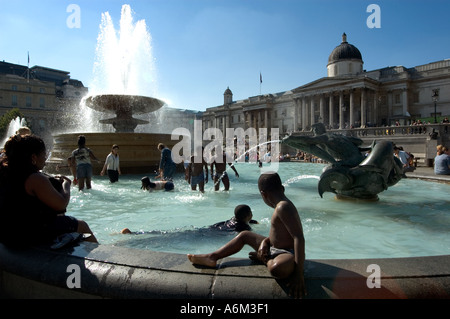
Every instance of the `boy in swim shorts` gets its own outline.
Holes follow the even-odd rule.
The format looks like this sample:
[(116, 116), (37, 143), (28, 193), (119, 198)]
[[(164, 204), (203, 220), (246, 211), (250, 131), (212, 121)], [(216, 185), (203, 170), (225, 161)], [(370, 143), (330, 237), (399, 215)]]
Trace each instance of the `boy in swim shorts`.
[[(271, 227), (268, 238), (250, 231), (242, 231), (234, 238), (222, 247), (212, 253), (195, 255), (190, 253), (186, 257), (194, 264), (212, 267), (216, 267), (218, 260), (234, 254), (238, 252), (246, 245), (251, 246), (255, 251), (250, 253), (250, 258), (258, 260), (265, 263), (272, 276), (281, 279), (288, 279), (289, 293), (293, 298), (301, 298), (305, 293), (304, 276), (303, 272), (305, 256), (305, 243), (301, 221), (295, 205), (285, 196), (281, 180), (278, 174), (274, 172), (266, 172), (261, 175), (258, 181), (258, 187), (264, 202), (274, 210), (271, 220)], [(270, 250), (272, 247), (272, 254)]]

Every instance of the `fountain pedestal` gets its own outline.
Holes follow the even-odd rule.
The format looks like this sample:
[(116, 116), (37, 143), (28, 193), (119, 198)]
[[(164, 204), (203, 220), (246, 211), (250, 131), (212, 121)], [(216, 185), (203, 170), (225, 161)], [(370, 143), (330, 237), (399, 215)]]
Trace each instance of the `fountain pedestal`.
[(95, 110), (110, 113), (115, 113), (117, 117), (99, 121), (103, 123), (112, 124), (117, 131), (113, 133), (70, 133), (54, 135), (54, 145), (51, 158), (47, 161), (46, 171), (59, 174), (71, 174), (68, 168), (59, 169), (67, 165), (67, 160), (71, 155), (72, 151), (77, 148), (77, 139), (80, 134), (86, 136), (86, 144), (103, 163), (92, 162), (94, 174), (99, 174), (103, 166), (104, 160), (111, 151), (112, 144), (119, 145), (120, 166), (122, 174), (140, 174), (151, 173), (159, 167), (161, 153), (157, 148), (158, 143), (162, 143), (171, 148), (179, 141), (171, 141), (171, 134), (139, 133), (134, 133), (135, 127), (139, 124), (145, 124), (149, 122), (133, 118), (132, 114), (142, 114), (155, 111), (163, 106), (164, 102), (154, 98), (141, 96), (106, 94), (91, 96), (86, 99), (86, 105)]
[[(94, 175), (98, 175), (103, 167), (104, 161), (106, 157), (111, 151), (111, 146), (115, 144), (119, 145), (120, 166), (123, 174), (151, 174), (158, 168), (161, 154), (157, 147), (160, 142), (171, 148), (179, 141), (171, 141), (171, 134), (137, 133), (82, 133), (86, 138), (86, 145), (92, 150), (96, 157), (100, 159), (103, 163), (92, 162)], [(67, 175), (71, 175), (67, 166), (67, 159), (71, 154), (73, 150), (77, 148), (77, 139), (80, 133), (70, 133), (54, 135), (54, 145), (51, 158), (47, 161), (45, 170), (51, 173)]]

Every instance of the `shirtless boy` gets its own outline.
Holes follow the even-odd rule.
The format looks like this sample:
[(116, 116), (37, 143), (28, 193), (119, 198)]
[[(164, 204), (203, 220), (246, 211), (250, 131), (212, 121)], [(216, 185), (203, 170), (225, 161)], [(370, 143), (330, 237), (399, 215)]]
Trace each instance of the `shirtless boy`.
[[(218, 191), (220, 186), (220, 180), (224, 184), (225, 190), (228, 191), (230, 186), (230, 183), (228, 175), (226, 171), (227, 167), (225, 166), (227, 165), (226, 160), (226, 154), (227, 153), (223, 152), (223, 157), (222, 161), (218, 161), (215, 159), (211, 164), (211, 178), (213, 179), (214, 183), (215, 191)], [(236, 177), (240, 177), (237, 171), (232, 163), (228, 163), (228, 165), (232, 168), (235, 173)], [(214, 167), (216, 171), (214, 172)]]
[[(204, 193), (204, 184), (208, 182), (208, 166), (202, 155), (202, 162), (198, 163), (195, 162), (196, 156), (191, 156), (190, 162), (186, 169), (186, 173), (185, 174), (187, 182), (191, 185), (191, 190), (196, 190), (198, 184), (200, 192)], [(203, 171), (203, 166), (205, 169), (205, 174)]]
[(211, 267), (216, 267), (217, 260), (227, 257), (240, 251), (246, 244), (252, 247), (255, 251), (250, 253), (250, 258), (258, 260), (265, 263), (272, 276), (279, 279), (289, 279), (290, 296), (297, 298), (301, 297), (305, 294), (304, 276), (303, 272), (305, 256), (305, 245), (302, 226), (299, 215), (295, 206), (285, 195), (281, 180), (278, 174), (274, 172), (262, 173), (258, 181), (258, 185), (260, 193), (265, 203), (274, 209), (271, 221), (271, 226), (268, 238), (250, 231), (244, 231), (240, 233), (228, 243), (216, 251), (208, 254), (197, 255), (189, 254), (187, 255), (190, 261), (195, 264)]

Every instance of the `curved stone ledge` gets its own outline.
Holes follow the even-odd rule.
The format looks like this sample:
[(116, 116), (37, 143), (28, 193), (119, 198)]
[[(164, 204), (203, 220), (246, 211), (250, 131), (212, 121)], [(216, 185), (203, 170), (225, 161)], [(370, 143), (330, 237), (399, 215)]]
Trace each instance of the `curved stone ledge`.
[[(196, 267), (189, 262), (185, 255), (141, 250), (82, 242), (75, 247), (54, 252), (46, 247), (38, 247), (21, 250), (10, 249), (0, 244), (0, 298), (158, 298), (233, 299), (288, 299), (284, 283), (272, 278), (264, 265), (256, 264), (247, 259), (225, 258), (216, 269)], [(305, 276), (308, 298), (450, 298), (450, 255), (410, 258), (368, 259), (306, 260), (305, 265)], [(367, 266), (377, 264), (381, 271), (380, 288), (369, 288), (367, 282), (374, 274)], [(71, 282), (76, 273), (67, 266), (78, 265), (80, 288), (68, 288), (67, 281)]]

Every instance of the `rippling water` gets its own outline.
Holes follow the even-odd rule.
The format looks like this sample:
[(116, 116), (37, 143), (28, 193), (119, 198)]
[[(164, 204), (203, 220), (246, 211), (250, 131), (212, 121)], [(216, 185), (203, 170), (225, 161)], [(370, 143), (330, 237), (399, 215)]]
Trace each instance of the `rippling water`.
[[(449, 197), (450, 185), (405, 178), (381, 194), (379, 202), (352, 202), (335, 200), (334, 194), (326, 193), (321, 199), (317, 191), (318, 180), (324, 165), (305, 163), (280, 163), (278, 172), (285, 186), (287, 196), (294, 202), (302, 220), (306, 243), (306, 255), (308, 259), (337, 258), (368, 258), (420, 256), (450, 254), (450, 202)], [(141, 175), (121, 175), (119, 183), (110, 184), (107, 177), (94, 176), (92, 189), (82, 192), (73, 187), (71, 201), (67, 213), (87, 221), (101, 243), (160, 251), (183, 253), (205, 253), (216, 249), (232, 238), (235, 234), (207, 229), (209, 225), (232, 218), (235, 205), (247, 204), (252, 208), (253, 216), (260, 224), (252, 226), (253, 230), (264, 235), (268, 235), (272, 208), (265, 205), (258, 191), (257, 182), (260, 170), (256, 164), (239, 163), (235, 165), (241, 177), (237, 179), (232, 171), (228, 170), (231, 183), (230, 191), (213, 191), (213, 182), (206, 184), (204, 194), (191, 190), (181, 173), (175, 177), (175, 191), (150, 193), (140, 190)], [(118, 233), (126, 226), (135, 234), (123, 235)], [(248, 256), (249, 248), (236, 255), (243, 257)]]

